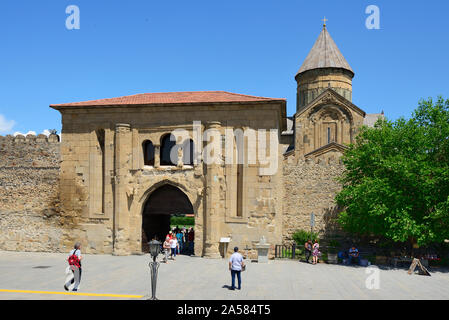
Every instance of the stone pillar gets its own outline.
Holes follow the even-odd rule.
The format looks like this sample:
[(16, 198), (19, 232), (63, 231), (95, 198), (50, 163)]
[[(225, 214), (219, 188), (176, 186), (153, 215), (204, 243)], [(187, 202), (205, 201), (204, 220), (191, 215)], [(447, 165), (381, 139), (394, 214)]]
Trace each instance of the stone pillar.
[[(223, 219), (222, 214), (220, 211), (220, 207), (219, 164), (213, 163), (206, 163), (206, 175), (205, 177), (206, 181), (205, 204), (205, 224), (204, 231), (205, 239), (204, 256), (210, 258), (221, 258), (219, 249), (220, 233), (220, 223)], [(210, 136), (214, 136), (221, 128), (221, 124), (218, 122), (209, 122), (206, 128), (209, 132), (206, 138), (210, 140)], [(221, 148), (221, 137), (217, 134), (220, 138), (218, 141), (213, 140), (209, 143), (214, 143)]]
[(342, 125), (343, 121), (342, 120), (338, 120), (335, 122), (336, 126), (336, 131), (335, 136), (336, 134), (335, 141), (335, 142), (339, 144), (343, 144), (343, 137), (342, 133), (343, 133), (342, 129)]
[[(113, 221), (114, 196), (113, 192), (115, 186), (111, 183), (111, 179), (114, 175), (114, 143), (115, 135), (114, 130), (107, 128), (105, 131), (105, 192), (105, 214), (107, 218)], [(112, 248), (112, 242), (111, 245)]]
[(132, 161), (131, 157), (132, 153), (132, 136), (131, 129), (129, 124), (117, 124), (115, 132), (115, 162), (114, 166), (115, 172), (114, 205), (114, 240), (113, 255), (125, 255), (130, 254), (129, 247), (129, 221), (128, 198), (126, 191), (126, 180)]
[(345, 122), (345, 118), (343, 118), (338, 122), (337, 122), (339, 134), (338, 143), (343, 144), (345, 143), (345, 125), (344, 127)]
[(178, 150), (178, 159), (177, 164), (176, 164), (178, 168), (182, 168), (183, 166), (183, 157), (184, 151), (182, 147), (179, 147)]
[(160, 166), (160, 145), (154, 145), (154, 166), (155, 168), (159, 168)]
[(313, 140), (314, 138), (314, 144), (312, 150), (315, 150), (319, 148), (319, 125), (316, 120), (312, 120), (313, 124), (313, 129), (314, 135)]

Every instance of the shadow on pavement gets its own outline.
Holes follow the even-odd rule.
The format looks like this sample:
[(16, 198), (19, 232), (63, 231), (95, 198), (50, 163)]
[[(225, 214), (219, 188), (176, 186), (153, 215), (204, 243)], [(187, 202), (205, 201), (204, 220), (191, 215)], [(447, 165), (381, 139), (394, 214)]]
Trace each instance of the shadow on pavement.
[(223, 285), (222, 289), (223, 288), (228, 289), (228, 290), (232, 290), (232, 287), (228, 285)]

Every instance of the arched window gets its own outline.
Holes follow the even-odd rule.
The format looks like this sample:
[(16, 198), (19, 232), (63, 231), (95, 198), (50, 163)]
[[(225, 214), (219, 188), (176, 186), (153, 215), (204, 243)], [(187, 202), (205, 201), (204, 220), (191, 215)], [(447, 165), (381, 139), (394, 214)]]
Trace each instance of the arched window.
[(143, 146), (144, 161), (144, 165), (149, 166), (154, 166), (154, 163), (155, 155), (153, 143), (149, 140), (145, 140), (147, 141), (144, 141), (142, 146)]
[(172, 134), (168, 134), (163, 136), (161, 140), (160, 157), (160, 165), (163, 166), (173, 166), (177, 165), (177, 153), (174, 149), (173, 154), (173, 159), (171, 159), (171, 157), (172, 149), (176, 147), (176, 143), (175, 138)]
[(194, 143), (192, 139), (188, 139), (183, 143), (182, 147), (183, 151), (183, 164), (188, 165), (193, 165), (194, 163), (193, 158), (194, 160)]

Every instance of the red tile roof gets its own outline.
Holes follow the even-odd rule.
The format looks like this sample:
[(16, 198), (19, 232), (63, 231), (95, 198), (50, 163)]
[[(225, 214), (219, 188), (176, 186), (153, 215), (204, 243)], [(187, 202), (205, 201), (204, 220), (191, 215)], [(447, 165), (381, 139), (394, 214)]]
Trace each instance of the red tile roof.
[(53, 104), (49, 106), (54, 108), (65, 107), (104, 106), (135, 105), (164, 104), (184, 104), (207, 103), (218, 103), (261, 102), (276, 101), (285, 102), (287, 99), (282, 99), (261, 97), (239, 94), (222, 91), (202, 91), (198, 92), (180, 92), (158, 93), (149, 93), (139, 94), (114, 98), (95, 100), (61, 104)]

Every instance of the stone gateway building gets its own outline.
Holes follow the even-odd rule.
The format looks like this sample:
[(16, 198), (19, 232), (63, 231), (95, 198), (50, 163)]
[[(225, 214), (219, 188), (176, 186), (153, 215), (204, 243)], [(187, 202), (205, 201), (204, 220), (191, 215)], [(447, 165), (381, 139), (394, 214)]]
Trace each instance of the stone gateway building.
[[(309, 229), (310, 212), (315, 212), (318, 231), (325, 236), (339, 231), (333, 222), (337, 212), (333, 198), (340, 188), (335, 179), (343, 170), (339, 159), (348, 144), (353, 142), (358, 129), (364, 124), (371, 124), (379, 115), (369, 115), (351, 102), (353, 71), (324, 27), (318, 39), (296, 75), (297, 87), (297, 111), (293, 117), (286, 117), (286, 100), (245, 95), (220, 91), (201, 92), (150, 93), (109, 99), (50, 105), (62, 115), (61, 143), (43, 136), (39, 144), (34, 137), (1, 137), (0, 156), (9, 161), (1, 162), (0, 173), (3, 182), (0, 186), (1, 205), (0, 210), (0, 250), (67, 251), (78, 239), (87, 253), (110, 253), (118, 255), (140, 254), (148, 240), (164, 237), (169, 228), (170, 216), (176, 214), (193, 214), (195, 218), (195, 255), (216, 258), (225, 255), (221, 238), (231, 238), (229, 248), (236, 246), (252, 249), (263, 235), (271, 245), (290, 241), (292, 233), (299, 229)], [(11, 161), (11, 155), (25, 146), (47, 159), (40, 165)], [(43, 189), (52, 190), (51, 195), (29, 205), (9, 205), (34, 196)], [(21, 193), (24, 179), (31, 173), (34, 186)], [(27, 224), (26, 214), (32, 215), (35, 227), (21, 226)], [(48, 180), (43, 181), (39, 173), (46, 174)], [(45, 150), (57, 148), (51, 154)], [(207, 156), (215, 161), (206, 161)]]

